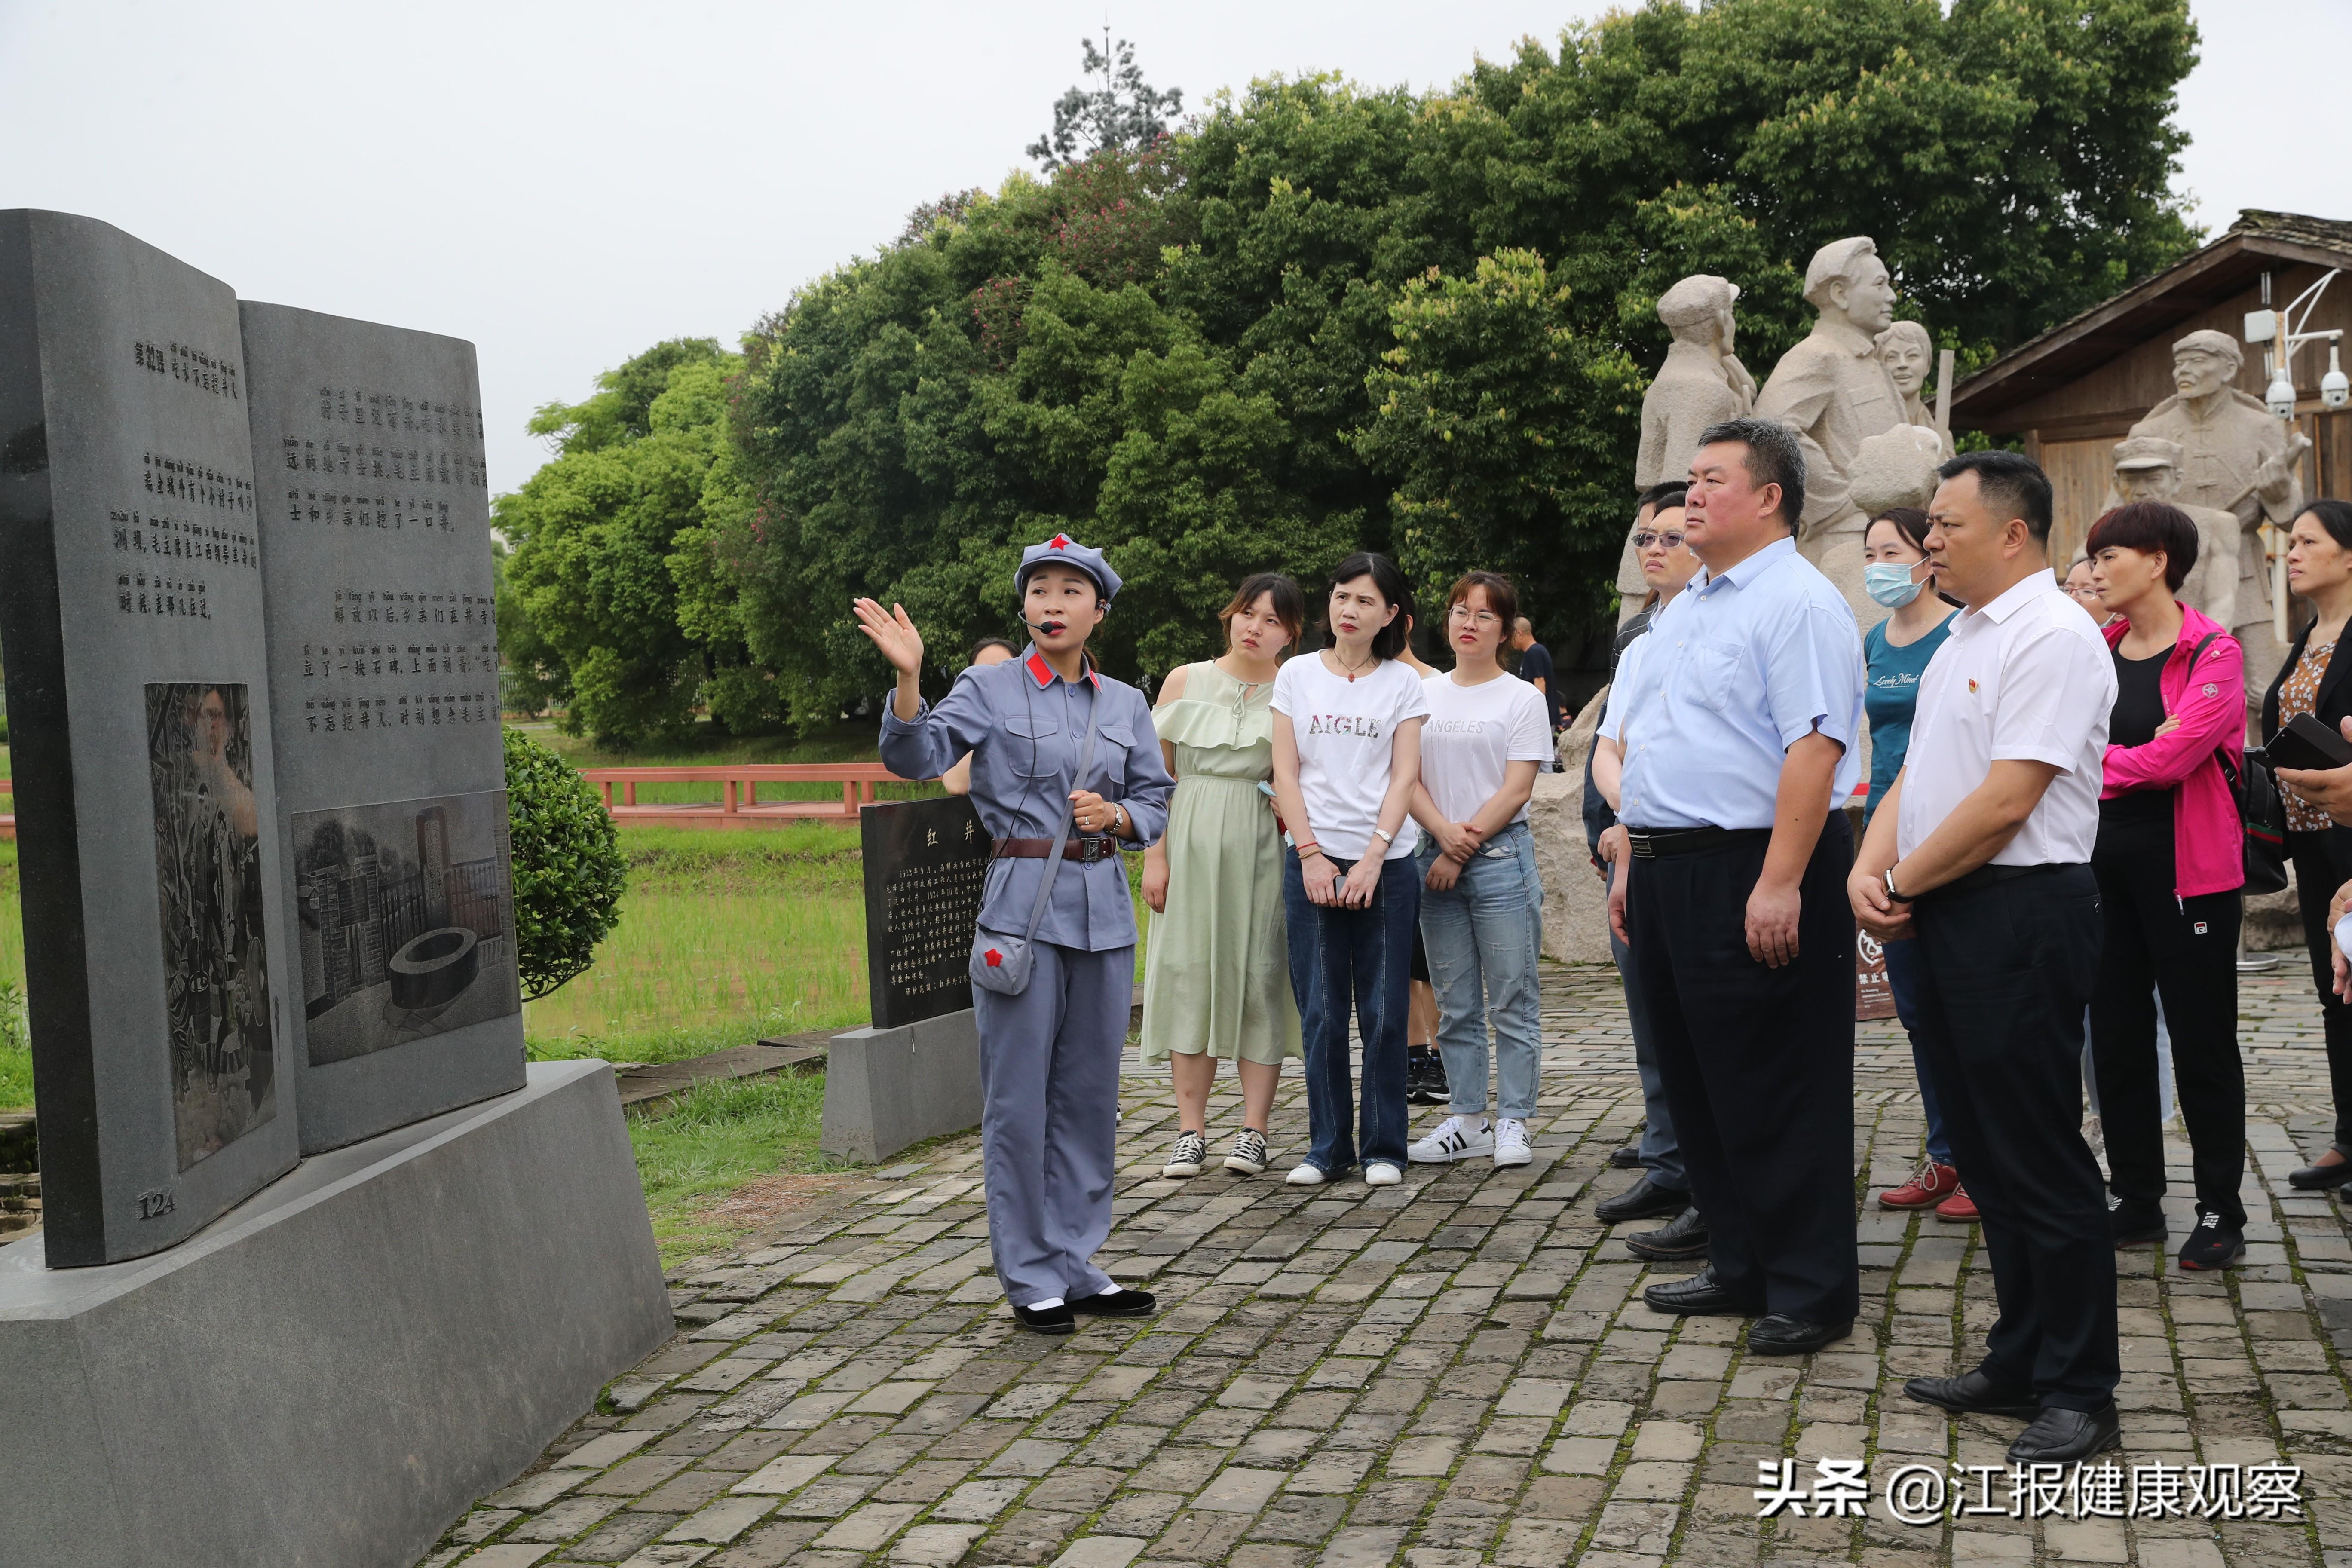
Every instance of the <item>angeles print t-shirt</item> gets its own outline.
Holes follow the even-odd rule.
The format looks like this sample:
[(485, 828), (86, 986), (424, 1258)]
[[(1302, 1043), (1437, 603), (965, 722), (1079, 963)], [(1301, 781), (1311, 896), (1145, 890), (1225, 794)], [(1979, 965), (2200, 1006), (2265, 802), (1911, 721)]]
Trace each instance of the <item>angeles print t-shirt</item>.
[[(1310, 652), (1286, 661), (1275, 682), (1270, 706), (1291, 721), (1299, 757), (1301, 791), (1314, 837), (1328, 858), (1353, 862), (1381, 842), (1372, 836), (1390, 784), (1394, 734), (1401, 722), (1427, 716), (1429, 710), (1422, 681), (1409, 664), (1384, 659), (1352, 681), (1328, 671), (1320, 656)], [(1408, 814), (1383, 858), (1398, 858), (1412, 852), (1420, 832)]]

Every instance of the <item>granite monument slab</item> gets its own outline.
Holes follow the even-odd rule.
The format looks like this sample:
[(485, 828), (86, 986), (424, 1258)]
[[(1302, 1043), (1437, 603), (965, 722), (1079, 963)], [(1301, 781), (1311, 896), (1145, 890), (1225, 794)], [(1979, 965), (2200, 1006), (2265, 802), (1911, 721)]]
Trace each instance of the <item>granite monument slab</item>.
[(870, 805), (861, 808), (860, 825), (872, 1024), (877, 1029), (889, 1029), (972, 1006), (968, 965), (992, 843), (967, 798), (950, 797)]

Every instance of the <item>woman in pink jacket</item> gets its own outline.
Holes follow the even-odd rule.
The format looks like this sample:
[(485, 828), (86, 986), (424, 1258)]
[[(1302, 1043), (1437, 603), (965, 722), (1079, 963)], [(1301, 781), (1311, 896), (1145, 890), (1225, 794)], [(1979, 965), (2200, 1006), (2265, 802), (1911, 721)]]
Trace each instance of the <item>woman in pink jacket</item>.
[(2102, 605), (2116, 617), (2104, 628), (2117, 676), (2093, 865), (2105, 916), (2104, 943), (2089, 1015), (2118, 1247), (2166, 1240), (2164, 1159), (2158, 1119), (2155, 997), (2159, 994), (2170, 1036), (2179, 1103), (2191, 1144), (2199, 1220), (2178, 1253), (2183, 1269), (2223, 1268), (2243, 1257), (2245, 1215), (2238, 1195), (2244, 1163), (2244, 1086), (2237, 1039), (2236, 960), (2243, 877), (2242, 826), (2226, 772), (2242, 773), (2244, 713), (2242, 648), (2223, 626), (2173, 596), (2197, 559), (2197, 527), (2182, 511), (2160, 502), (2134, 502), (2105, 514), (2092, 528), (2086, 544)]

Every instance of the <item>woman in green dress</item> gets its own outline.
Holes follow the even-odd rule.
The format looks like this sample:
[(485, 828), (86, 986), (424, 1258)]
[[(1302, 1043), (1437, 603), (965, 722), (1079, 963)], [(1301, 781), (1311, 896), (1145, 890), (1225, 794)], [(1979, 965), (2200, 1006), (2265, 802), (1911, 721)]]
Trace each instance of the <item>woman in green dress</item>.
[(1180, 668), (1166, 678), (1153, 716), (1164, 758), (1178, 778), (1166, 835), (1146, 852), (1142, 892), (1153, 914), (1149, 938), (1141, 1047), (1146, 1062), (1170, 1061), (1181, 1131), (1163, 1176), (1197, 1176), (1207, 1159), (1207, 1102), (1220, 1057), (1234, 1058), (1244, 1093), (1244, 1125), (1223, 1163), (1227, 1171), (1257, 1175), (1267, 1165), (1266, 1127), (1284, 1058), (1301, 1055), (1300, 1020), (1290, 985), (1282, 894), (1284, 853), (1271, 798), (1258, 787), (1273, 776), (1271, 693), (1281, 657), (1304, 630), (1305, 601), (1296, 582), (1276, 573), (1246, 578), (1220, 616), (1229, 642), (1224, 657)]

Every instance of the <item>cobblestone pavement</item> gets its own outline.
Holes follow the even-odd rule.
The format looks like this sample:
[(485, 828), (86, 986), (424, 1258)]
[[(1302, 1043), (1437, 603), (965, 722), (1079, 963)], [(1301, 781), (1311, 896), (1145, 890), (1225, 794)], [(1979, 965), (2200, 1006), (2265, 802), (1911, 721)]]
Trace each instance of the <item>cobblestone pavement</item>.
[[(2352, 1568), (2352, 1406), (2338, 1355), (2352, 1351), (2352, 1244), (2333, 1202), (2291, 1193), (2284, 1175), (2326, 1142), (2326, 1077), (2307, 973), (2251, 978), (2242, 993), (2251, 1091), (2250, 1258), (2224, 1278), (2179, 1274), (2156, 1247), (2117, 1257), (2124, 1338), (2122, 1467), (2190, 1467), (2208, 1494), (2279, 1463), (2302, 1467), (2302, 1519), (2132, 1517), (2090, 1477), (2049, 1518), (2011, 1517), (2006, 1471), (1991, 1476), (1993, 1511), (1916, 1525), (1892, 1518), (1882, 1488), (1899, 1467), (1998, 1466), (2016, 1423), (1948, 1418), (1901, 1396), (1904, 1378), (1970, 1366), (1993, 1305), (1974, 1229), (1878, 1209), (1872, 1195), (1906, 1176), (1923, 1140), (1907, 1047), (1891, 1024), (1863, 1026), (1855, 1150), (1865, 1309), (1851, 1342), (1802, 1361), (1746, 1357), (1736, 1321), (1656, 1316), (1638, 1298), (1649, 1276), (1592, 1208), (1632, 1178), (1605, 1163), (1640, 1115), (1613, 972), (1552, 967), (1546, 980), (1547, 1067), (1532, 1165), (1413, 1167), (1402, 1187), (1295, 1189), (1268, 1175), (1158, 1179), (1174, 1123), (1163, 1084), (1131, 1062), (1110, 1272), (1160, 1294), (1159, 1315), (1048, 1340), (1015, 1331), (992, 1279), (972, 1141), (941, 1145), (672, 1279), (680, 1331), (512, 1485), (482, 1501), (426, 1561), (492, 1568), (706, 1563), (711, 1568), (945, 1568), (959, 1563), (1133, 1568), (1539, 1568), (1773, 1563), (2137, 1563), (2154, 1568), (2288, 1563)], [(1869, 1514), (1759, 1518), (1759, 1467), (1786, 1458), (1802, 1492), (1824, 1458), (1869, 1463)], [(1276, 1148), (1304, 1145), (1304, 1104), (1287, 1083), (1273, 1129)], [(1222, 1079), (1212, 1133), (1237, 1128), (1238, 1105)], [(2174, 1194), (2185, 1194), (2187, 1150), (2174, 1147)]]

